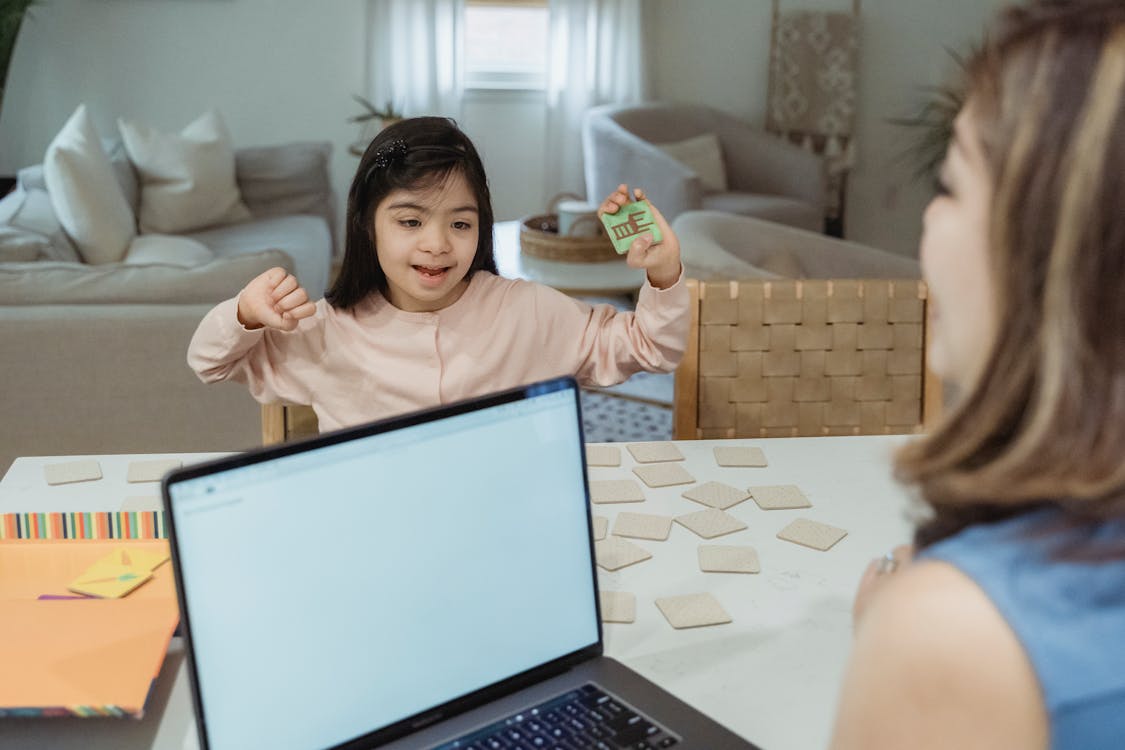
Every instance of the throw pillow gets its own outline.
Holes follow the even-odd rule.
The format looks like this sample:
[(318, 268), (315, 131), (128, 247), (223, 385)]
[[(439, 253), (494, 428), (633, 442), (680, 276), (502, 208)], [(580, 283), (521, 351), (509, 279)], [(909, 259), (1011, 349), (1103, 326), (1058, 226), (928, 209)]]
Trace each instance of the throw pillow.
[(0, 225), (0, 263), (26, 262), (37, 261), (46, 256), (50, 243), (47, 237), (13, 227)]
[(727, 181), (720, 143), (716, 135), (709, 133), (676, 142), (655, 144), (663, 151), (692, 170), (700, 179), (703, 189), (708, 192), (727, 192)]
[(80, 105), (49, 145), (44, 160), (44, 176), (53, 208), (59, 222), (73, 241), (85, 262), (95, 264), (119, 261), (124, 255), (129, 244), (136, 232), (134, 215), (115, 178), (113, 170), (90, 120), (85, 105)]
[(0, 201), (0, 223), (10, 228), (44, 238), (47, 243), (40, 254), (43, 259), (77, 263), (82, 263), (82, 259), (73, 243), (60, 223), (46, 188), (26, 188), (22, 176), (27, 171), (22, 169), (20, 183), (14, 191)]
[(204, 244), (196, 240), (174, 235), (144, 234), (134, 238), (124, 259), (124, 263), (133, 265), (142, 264), (160, 264), (184, 267), (193, 267), (203, 265), (215, 259), (215, 254)]
[(236, 183), (234, 153), (229, 135), (217, 112), (211, 110), (188, 125), (178, 134), (163, 133), (139, 124), (119, 119), (118, 126), (127, 151), (141, 178), (139, 221), (141, 233), (173, 234), (250, 219), (250, 214), (242, 200)]

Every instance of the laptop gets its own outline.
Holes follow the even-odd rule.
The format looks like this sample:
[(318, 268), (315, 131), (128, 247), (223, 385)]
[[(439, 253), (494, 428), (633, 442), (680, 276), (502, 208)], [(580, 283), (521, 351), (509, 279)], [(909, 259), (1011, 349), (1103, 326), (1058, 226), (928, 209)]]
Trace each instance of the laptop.
[(561, 378), (176, 470), (162, 484), (200, 745), (205, 750), (360, 748), (488, 750), (535, 748), (749, 748), (753, 746), (604, 653), (577, 383)]

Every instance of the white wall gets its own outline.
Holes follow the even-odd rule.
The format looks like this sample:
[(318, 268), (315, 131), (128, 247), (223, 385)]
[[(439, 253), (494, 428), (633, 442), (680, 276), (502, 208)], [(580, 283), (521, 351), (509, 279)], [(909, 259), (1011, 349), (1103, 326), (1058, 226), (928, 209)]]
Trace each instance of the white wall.
[[(0, 124), (0, 174), (40, 161), (49, 141), (77, 105), (86, 101), (102, 134), (113, 134), (116, 116), (129, 117), (166, 130), (178, 130), (211, 105), (223, 113), (237, 146), (326, 139), (334, 144), (333, 176), (341, 206), (357, 162), (345, 149), (360, 131), (345, 119), (358, 111), (350, 95), (365, 90), (365, 1), (356, 0), (48, 0), (25, 23), (14, 58)], [(942, 45), (957, 47), (978, 36), (981, 25), (1000, 0), (865, 0), (863, 11), (858, 135), (861, 161), (852, 178), (847, 219), (849, 237), (911, 255), (915, 251), (926, 186), (910, 184), (907, 169), (890, 159), (905, 141), (885, 119), (909, 113), (920, 85), (939, 81), (949, 67)], [(647, 0), (654, 92), (658, 99), (711, 104), (761, 124), (765, 107), (770, 9), (769, 0)], [(544, 119), (542, 94), (477, 93), (468, 95), (461, 123), (483, 153), (499, 219), (511, 219), (541, 212), (554, 191), (543, 183)], [(784, 0), (784, 6), (838, 7), (851, 5), (847, 0)]]
[[(334, 144), (333, 177), (341, 212), (358, 159), (347, 152), (347, 145), (360, 135), (359, 127), (345, 121), (360, 110), (350, 95), (365, 92), (366, 2), (360, 0), (52, 0), (35, 9), (23, 27), (13, 61), (0, 122), (0, 174), (12, 174), (20, 167), (40, 162), (51, 139), (79, 103), (86, 102), (101, 135), (114, 135), (116, 117), (123, 116), (166, 130), (179, 130), (209, 106), (222, 112), (237, 147), (300, 140), (328, 140)], [(510, 219), (543, 211), (546, 200), (541, 162), (545, 116), (542, 94), (499, 95), (481, 92), (468, 95), (461, 123), (483, 153), (499, 218)]]
[[(1004, 0), (863, 0), (861, 12), (859, 85), (857, 109), (858, 164), (850, 177), (845, 222), (848, 238), (911, 256), (917, 253), (921, 214), (931, 188), (912, 179), (910, 167), (896, 159), (909, 140), (903, 129), (889, 124), (887, 119), (917, 114), (921, 86), (941, 83), (954, 67), (944, 47), (960, 50), (979, 39), (984, 24)], [(769, 0), (708, 0), (704, 3), (689, 3), (678, 0), (650, 0), (647, 5), (656, 98), (663, 100), (710, 105), (743, 117), (760, 126), (764, 125), (767, 92), (771, 5)], [(782, 0), (781, 9), (850, 10), (851, 0)]]
[(0, 169), (9, 174), (19, 167), (40, 161), (50, 140), (79, 103), (86, 102), (103, 137), (116, 134), (115, 119), (121, 115), (166, 130), (179, 130), (208, 107), (216, 107), (223, 115), (237, 147), (299, 140), (328, 140), (334, 144), (333, 176), (341, 203), (357, 160), (346, 152), (346, 145), (359, 131), (345, 119), (359, 110), (350, 95), (364, 90), (364, 12), (362, 0), (311, 2), (304, 0), (51, 0), (33, 9), (33, 18), (25, 21), (13, 61), (0, 124)]

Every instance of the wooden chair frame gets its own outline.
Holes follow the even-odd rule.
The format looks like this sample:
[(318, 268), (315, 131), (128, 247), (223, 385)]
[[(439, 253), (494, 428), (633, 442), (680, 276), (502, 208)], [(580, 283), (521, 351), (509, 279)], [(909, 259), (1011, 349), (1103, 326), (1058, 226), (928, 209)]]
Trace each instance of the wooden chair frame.
[(317, 417), (311, 406), (276, 403), (261, 404), (262, 442), (265, 446), (313, 436), (319, 434)]

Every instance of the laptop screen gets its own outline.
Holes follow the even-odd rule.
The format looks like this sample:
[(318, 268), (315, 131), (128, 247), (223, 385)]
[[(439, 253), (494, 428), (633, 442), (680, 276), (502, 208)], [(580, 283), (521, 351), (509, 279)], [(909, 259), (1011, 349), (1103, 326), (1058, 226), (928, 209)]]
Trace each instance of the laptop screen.
[(208, 745), (212, 748), (323, 748), (366, 734), (599, 642), (576, 390), (571, 380), (562, 380), (534, 387), (513, 400), (372, 434), (359, 427), (349, 439), (197, 476), (171, 479), (167, 486), (183, 594)]

